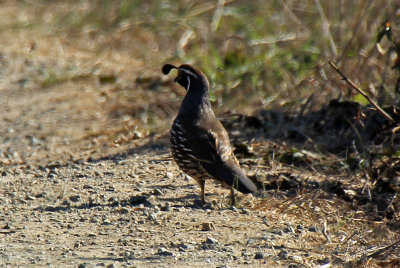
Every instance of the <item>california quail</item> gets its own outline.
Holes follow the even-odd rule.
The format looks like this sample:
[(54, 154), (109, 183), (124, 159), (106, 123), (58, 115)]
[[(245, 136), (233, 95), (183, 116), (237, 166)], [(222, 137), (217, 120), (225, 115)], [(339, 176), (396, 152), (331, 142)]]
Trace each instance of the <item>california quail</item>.
[(209, 96), (209, 83), (206, 76), (199, 70), (190, 65), (184, 64), (178, 67), (178, 68), (170, 64), (165, 64), (161, 70), (166, 76), (173, 69), (178, 69), (178, 74), (174, 81), (178, 83), (186, 89), (186, 94), (183, 100), (178, 114), (173, 123), (170, 133), (170, 139), (172, 154), (176, 162), (182, 171), (196, 180), (199, 184), (201, 188), (201, 201), (205, 205), (205, 181), (208, 179), (214, 179), (230, 187), (231, 191), (231, 204), (235, 205), (234, 189), (244, 193), (253, 193), (257, 191), (257, 187), (246, 175), (244, 171), (240, 168), (239, 163), (233, 153), (227, 132), (221, 123), (215, 116), (211, 108)]

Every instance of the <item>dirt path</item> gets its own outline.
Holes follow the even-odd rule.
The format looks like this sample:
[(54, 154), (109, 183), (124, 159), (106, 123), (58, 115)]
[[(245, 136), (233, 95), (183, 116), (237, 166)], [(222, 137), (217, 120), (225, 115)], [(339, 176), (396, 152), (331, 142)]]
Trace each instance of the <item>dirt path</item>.
[[(291, 261), (285, 250), (275, 249), (269, 241), (285, 236), (297, 236), (296, 231), (285, 232), (278, 229), (271, 234), (267, 231), (277, 224), (268, 220), (267, 213), (252, 211), (248, 205), (255, 201), (249, 197), (242, 200), (243, 209), (232, 209), (228, 207), (228, 192), (217, 186), (209, 185), (210, 199), (213, 203), (212, 207), (205, 209), (195, 204), (198, 199), (198, 189), (192, 180), (183, 176), (172, 162), (166, 137), (156, 140), (149, 138), (133, 139), (117, 147), (111, 138), (118, 137), (119, 125), (128, 123), (110, 118), (102, 92), (96, 88), (96, 77), (63, 82), (50, 87), (39, 88), (45, 81), (31, 75), (40, 75), (40, 68), (52, 68), (59, 72), (66, 67), (22, 53), (17, 55), (10, 53), (3, 53), (3, 64), (0, 114), (1, 129), (0, 160), (1, 166), (0, 187), (0, 266), (7, 266), (106, 266), (110, 265), (119, 266), (141, 265), (148, 266), (205, 266), (251, 264), (255, 265), (282, 259)], [(19, 62), (19, 73), (15, 72), (15, 61)], [(293, 261), (301, 263), (301, 253)], [(108, 133), (104, 129), (114, 129)], [(267, 246), (268, 250), (260, 249)]]
[[(210, 208), (203, 208), (198, 205), (198, 188), (194, 181), (182, 175), (171, 160), (167, 136), (159, 138), (136, 138), (117, 145), (113, 140), (119, 132), (119, 124), (127, 123), (110, 118), (101, 93), (96, 90), (95, 81), (70, 81), (48, 88), (37, 88), (39, 82), (27, 79), (24, 85), (31, 84), (32, 88), (25, 88), (18, 79), (4, 76), (10, 82), (3, 86), (1, 93), (0, 119), (1, 125), (0, 227), (0, 265), (9, 266), (96, 266), (100, 265), (129, 266), (237, 266), (251, 264), (255, 266), (267, 263), (274, 266), (301, 265), (328, 262), (322, 254), (311, 253), (303, 249), (292, 251), (287, 246), (299, 247), (298, 239), (310, 235), (315, 241), (325, 241), (323, 235), (312, 226), (302, 224), (301, 218), (292, 218), (274, 208), (280, 198), (257, 209), (263, 199), (242, 196), (238, 209), (228, 207), (229, 192), (217, 185), (208, 184), (208, 198), (211, 204)], [(29, 63), (21, 58), (21, 72), (17, 75), (28, 77)], [(3, 66), (11, 66), (12, 56), (6, 55), (3, 60)]]
[[(228, 191), (210, 185), (208, 199), (212, 201), (212, 208), (203, 208), (195, 204), (198, 199), (198, 188), (193, 182), (178, 172), (163, 144), (157, 144), (158, 150), (144, 148), (129, 150), (127, 155), (108, 155), (101, 160), (57, 162), (35, 167), (20, 163), (4, 170), (1, 179), (1, 224), (0, 265), (19, 266), (73, 266), (84, 265), (88, 267), (101, 265), (128, 266), (132, 265), (147, 266), (219, 266), (262, 265), (266, 263), (275, 266), (328, 263), (323, 254), (306, 249), (316, 243), (326, 244), (326, 240), (316, 226), (304, 225), (301, 219), (268, 205), (268, 209), (254, 209), (254, 205), (261, 202), (248, 197), (241, 198), (239, 209), (228, 207)], [(315, 241), (301, 242), (305, 238)]]
[[(207, 187), (209, 207), (203, 208), (198, 205), (198, 188), (194, 181), (181, 174), (171, 159), (167, 136), (135, 138), (119, 144), (109, 139), (113, 131), (88, 137), (87, 132), (121, 123), (109, 119), (100, 103), (102, 97), (89, 87), (80, 88), (79, 83), (70, 82), (61, 86), (37, 91), (27, 91), (3, 88), (1, 114), (0, 237), (0, 266), (16, 266), (123, 267), (127, 266), (188, 267), (238, 267), (242, 266), (313, 267), (329, 263), (342, 264), (362, 257), (377, 238), (382, 239), (382, 233), (389, 239), (393, 234), (380, 222), (369, 224), (364, 212), (351, 209), (351, 205), (320, 190), (305, 190), (294, 195), (279, 191), (270, 191), (263, 197), (240, 196), (238, 209), (228, 207), (229, 191), (211, 183)], [(241, 159), (246, 170), (264, 177), (267, 175), (302, 178), (326, 177), (320, 174), (313, 174), (278, 165), (265, 166), (263, 158)], [(368, 243), (361, 244), (357, 241), (368, 238)]]

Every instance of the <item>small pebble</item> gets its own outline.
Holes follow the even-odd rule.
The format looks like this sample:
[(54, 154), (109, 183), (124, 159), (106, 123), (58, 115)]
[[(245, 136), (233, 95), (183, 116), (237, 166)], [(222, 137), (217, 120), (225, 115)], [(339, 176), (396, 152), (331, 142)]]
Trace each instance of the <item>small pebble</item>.
[(11, 226), (9, 222), (8, 222), (1, 228), (4, 229), (11, 229)]
[(277, 256), (281, 259), (284, 260), (288, 259), (288, 252), (285, 250), (281, 250), (278, 254)]
[(188, 245), (183, 242), (182, 242), (177, 246), (180, 248), (187, 249), (188, 247)]
[(295, 231), (293, 227), (289, 225), (290, 226), (288, 226), (282, 231), (285, 233), (295, 233)]
[(142, 204), (147, 202), (147, 200), (146, 196), (131, 196), (129, 200), (130, 204), (133, 205), (137, 205)]
[(28, 195), (25, 197), (25, 200), (35, 200), (36, 198), (32, 196)]
[(125, 208), (121, 208), (118, 212), (121, 214), (128, 214), (129, 212), (129, 210)]
[(203, 223), (202, 224), (202, 231), (210, 231), (215, 230), (214, 224), (210, 222), (205, 222)]
[(248, 240), (246, 244), (247, 245), (251, 245), (255, 243), (256, 242), (254, 238), (253, 240), (252, 238)]
[(274, 229), (269, 232), (273, 233), (271, 234), (282, 235), (284, 234), (283, 230), (279, 229)]
[(72, 195), (74, 196), (70, 196), (69, 199), (69, 200), (73, 202), (77, 202), (81, 199), (80, 195)]
[(163, 256), (174, 256), (174, 253), (167, 250), (166, 248), (162, 247), (161, 247), (156, 254), (156, 255)]
[(107, 219), (103, 220), (103, 222), (101, 224), (106, 226), (111, 225), (111, 222)]
[(291, 257), (293, 258), (292, 259), (297, 262), (300, 263), (304, 262), (303, 261), (303, 259), (299, 256), (295, 255)]
[(159, 189), (157, 188), (153, 190), (153, 195), (158, 196), (164, 195), (163, 194), (163, 192)]
[(316, 226), (311, 226), (308, 230), (308, 231), (313, 232), (319, 232), (320, 231), (318, 227)]
[(69, 207), (71, 206), (71, 204), (68, 200), (64, 200), (61, 204), (64, 206)]
[(170, 204), (168, 203), (165, 204), (165, 205), (161, 207), (161, 211), (162, 211), (166, 212), (171, 210)]
[(204, 250), (209, 250), (216, 249), (217, 245), (218, 245), (218, 241), (216, 239), (208, 237), (206, 241), (202, 243), (201, 248)]
[(254, 258), (255, 259), (263, 259), (264, 258), (264, 254), (261, 252), (256, 252)]
[(211, 237), (207, 237), (206, 241), (204, 242), (207, 244), (218, 244), (218, 240), (215, 239)]
[(124, 253), (126, 259), (129, 260), (133, 260), (134, 258), (134, 252), (132, 251), (126, 251), (125, 254)]
[(231, 210), (235, 212), (239, 212), (239, 211), (235, 206), (231, 206), (230, 209)]
[(240, 212), (241, 214), (248, 215), (250, 214), (250, 211), (248, 209), (244, 208), (242, 208)]
[(157, 219), (157, 215), (154, 213), (150, 213), (147, 218), (148, 220), (152, 221), (156, 221)]

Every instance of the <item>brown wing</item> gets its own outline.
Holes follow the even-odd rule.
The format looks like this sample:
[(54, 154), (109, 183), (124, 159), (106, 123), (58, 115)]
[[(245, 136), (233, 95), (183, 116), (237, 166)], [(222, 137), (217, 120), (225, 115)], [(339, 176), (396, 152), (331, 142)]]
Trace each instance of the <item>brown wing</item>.
[(191, 144), (188, 145), (191, 148), (193, 157), (194, 157), (201, 162), (208, 163), (219, 161), (228, 161), (233, 156), (228, 134), (222, 124), (213, 115), (209, 117), (206, 117), (193, 127), (190, 128), (190, 130), (186, 130), (188, 135), (190, 135)]
[(199, 165), (211, 176), (217, 180), (235, 188), (244, 193), (248, 193), (257, 191), (257, 187), (255, 185), (240, 168), (239, 164), (235, 156), (233, 155), (228, 134), (220, 122), (214, 117), (215, 120), (209, 121), (205, 120), (186, 130), (186, 134), (190, 136), (191, 141), (188, 145), (191, 151), (190, 157), (197, 160)]

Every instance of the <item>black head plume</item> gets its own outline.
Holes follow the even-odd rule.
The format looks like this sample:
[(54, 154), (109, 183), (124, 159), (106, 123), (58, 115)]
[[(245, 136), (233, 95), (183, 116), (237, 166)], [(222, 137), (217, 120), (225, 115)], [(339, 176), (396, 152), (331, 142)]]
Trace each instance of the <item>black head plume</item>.
[(203, 90), (207, 90), (209, 87), (209, 83), (207, 79), (203, 73), (198, 69), (195, 68), (190, 65), (186, 64), (183, 64), (178, 67), (176, 67), (173, 65), (169, 64), (165, 64), (162, 68), (162, 72), (166, 75), (173, 69), (177, 69), (178, 71), (177, 77), (173, 81), (178, 83), (188, 91), (191, 84), (192, 85), (196, 85), (196, 86), (200, 85)]
[(173, 69), (178, 69), (178, 68), (170, 64), (166, 64), (162, 67), (162, 71), (164, 75), (170, 74), (168, 73)]

